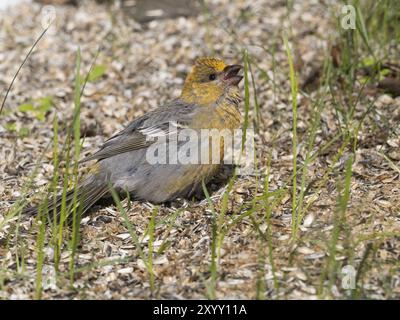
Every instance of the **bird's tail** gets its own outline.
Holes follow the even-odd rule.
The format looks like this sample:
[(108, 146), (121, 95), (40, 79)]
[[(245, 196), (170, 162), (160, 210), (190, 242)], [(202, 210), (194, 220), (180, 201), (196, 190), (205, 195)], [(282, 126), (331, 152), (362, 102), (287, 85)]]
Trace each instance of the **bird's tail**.
[[(69, 221), (72, 219), (71, 212), (79, 212), (81, 216), (101, 198), (108, 192), (108, 186), (105, 184), (99, 184), (92, 178), (90, 182), (87, 181), (75, 189), (67, 191), (65, 198), (65, 211)], [(63, 195), (61, 194), (57, 196), (56, 201), (53, 201), (52, 197), (49, 197), (47, 206), (43, 208), (39, 205), (26, 208), (23, 212), (24, 214), (37, 215), (40, 211), (48, 214), (48, 216), (52, 221), (55, 216), (58, 222), (62, 211), (63, 199)]]

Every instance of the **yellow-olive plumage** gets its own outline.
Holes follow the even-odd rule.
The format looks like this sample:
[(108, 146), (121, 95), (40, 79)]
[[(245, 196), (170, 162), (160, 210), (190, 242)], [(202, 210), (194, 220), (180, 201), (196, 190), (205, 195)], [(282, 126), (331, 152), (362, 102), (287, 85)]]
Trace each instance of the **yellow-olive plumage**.
[[(189, 197), (199, 190), (203, 180), (208, 181), (216, 172), (220, 168), (220, 164), (150, 164), (145, 157), (149, 147), (153, 143), (147, 138), (147, 133), (157, 130), (168, 131), (169, 124), (174, 123), (178, 132), (183, 128), (199, 130), (204, 129), (224, 129), (233, 130), (240, 127), (241, 117), (238, 107), (240, 100), (238, 85), (242, 77), (237, 74), (241, 67), (237, 65), (226, 65), (222, 60), (214, 58), (200, 58), (196, 62), (186, 79), (180, 97), (134, 120), (123, 130), (105, 142), (103, 146), (96, 153), (81, 161), (96, 161), (91, 172), (78, 187), (78, 197), (83, 213), (92, 206), (95, 202), (109, 193), (109, 183), (119, 192), (129, 192), (133, 198), (158, 203), (169, 201), (179, 197)], [(71, 203), (75, 193), (71, 190), (67, 195), (67, 203)], [(55, 206), (59, 207), (61, 203), (61, 196)], [(223, 146), (220, 151), (223, 158)], [(54, 209), (53, 205), (49, 205), (49, 209)], [(35, 208), (29, 211), (37, 211)]]

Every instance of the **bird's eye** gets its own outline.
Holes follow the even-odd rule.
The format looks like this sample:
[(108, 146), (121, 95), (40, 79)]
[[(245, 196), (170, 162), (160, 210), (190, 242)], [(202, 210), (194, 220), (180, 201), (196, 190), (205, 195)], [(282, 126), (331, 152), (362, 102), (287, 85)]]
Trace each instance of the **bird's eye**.
[(212, 81), (216, 79), (216, 74), (210, 74), (209, 76), (209, 80)]

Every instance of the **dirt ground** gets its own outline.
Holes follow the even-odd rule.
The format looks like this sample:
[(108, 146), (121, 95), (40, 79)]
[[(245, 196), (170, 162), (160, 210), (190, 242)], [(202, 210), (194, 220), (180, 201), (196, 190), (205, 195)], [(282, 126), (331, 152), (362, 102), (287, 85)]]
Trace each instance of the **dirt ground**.
[[(178, 96), (185, 76), (197, 57), (215, 55), (231, 63), (242, 63), (242, 49), (247, 48), (251, 58), (258, 104), (261, 112), (260, 131), (257, 137), (260, 172), (264, 172), (270, 155), (269, 191), (290, 188), (293, 171), (292, 140), (292, 113), (288, 60), (282, 40), (282, 31), (287, 29), (300, 84), (304, 83), (314, 69), (322, 65), (331, 45), (335, 43), (337, 36), (334, 14), (340, 10), (336, 1), (295, 1), (289, 15), (285, 1), (239, 1), (213, 0), (193, 16), (165, 18), (139, 23), (132, 16), (113, 6), (86, 1), (80, 6), (64, 5), (56, 6), (55, 26), (42, 39), (20, 73), (10, 93), (0, 121), (0, 224), (20, 195), (40, 156), (44, 152), (29, 197), (48, 185), (53, 175), (52, 155), (53, 117), (57, 117), (60, 126), (59, 143), (61, 149), (66, 133), (64, 125), (72, 120), (75, 62), (78, 46), (82, 54), (82, 69), (86, 73), (100, 47), (96, 63), (106, 69), (98, 79), (87, 84), (82, 99), (83, 156), (92, 153), (110, 136), (120, 130), (134, 118)], [(215, 298), (254, 299), (263, 283), (261, 297), (271, 299), (347, 298), (350, 294), (341, 285), (340, 267), (351, 264), (358, 272), (359, 297), (377, 299), (400, 298), (400, 171), (400, 99), (374, 89), (363, 93), (354, 110), (356, 120), (365, 119), (360, 129), (356, 149), (346, 148), (335, 163), (341, 144), (335, 141), (321, 152), (309, 166), (308, 181), (313, 181), (305, 195), (305, 202), (309, 207), (300, 228), (298, 242), (291, 241), (291, 192), (284, 193), (273, 207), (269, 224), (264, 221), (265, 209), (261, 207), (229, 229), (222, 243)], [(68, 275), (70, 254), (66, 244), (60, 261), (60, 274), (55, 281), (52, 245), (45, 244), (43, 273), (46, 284), (42, 295), (43, 299), (146, 299), (150, 298), (181, 299), (205, 298), (210, 277), (212, 212), (206, 200), (195, 201), (179, 200), (169, 205), (160, 206), (156, 221), (154, 251), (167, 244), (161, 254), (154, 254), (155, 291), (151, 292), (149, 276), (121, 216), (114, 205), (98, 207), (81, 225), (81, 242), (77, 252), (75, 281), (70, 287)], [(0, 227), (0, 298), (9, 299), (31, 298), (35, 296), (37, 245), (37, 223), (34, 217), (20, 217), (18, 237), (14, 235), (16, 218)], [(43, 29), (40, 3), (20, 4), (0, 17), (0, 90), (4, 93), (23, 58)], [(353, 150), (355, 159), (352, 168), (350, 199), (345, 214), (346, 223), (338, 238), (334, 260), (336, 276), (323, 278), (328, 263), (338, 204), (338, 196), (346, 162)], [(235, 183), (228, 202), (227, 224), (251, 207), (255, 198), (263, 193), (264, 183), (258, 176), (241, 176)], [(315, 148), (321, 148), (340, 131), (332, 97), (325, 96), (321, 113), (321, 121), (316, 133)], [(298, 96), (298, 116), (299, 164), (304, 163), (307, 133), (310, 126), (312, 105), (318, 92), (313, 91)], [(142, 238), (148, 227), (153, 205), (137, 201), (124, 203), (130, 219), (141, 239), (144, 252), (148, 254), (148, 236)], [(43, 104), (49, 96), (51, 107), (43, 113), (17, 111), (24, 103)], [(212, 198), (217, 215), (223, 209), (222, 197), (227, 187), (214, 184)], [(386, 61), (398, 63), (399, 43), (393, 43)], [(256, 219), (263, 234), (270, 233), (270, 242), (263, 239), (251, 219)], [(373, 110), (365, 116), (365, 110), (371, 105)], [(326, 182), (318, 189), (318, 183), (326, 178)], [(324, 176), (330, 165), (334, 170)], [(252, 106), (250, 116), (255, 116)]]

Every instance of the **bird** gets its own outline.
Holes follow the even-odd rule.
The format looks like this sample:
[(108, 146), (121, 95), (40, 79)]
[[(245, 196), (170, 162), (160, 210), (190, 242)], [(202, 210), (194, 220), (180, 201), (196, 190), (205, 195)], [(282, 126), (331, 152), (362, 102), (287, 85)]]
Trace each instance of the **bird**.
[[(238, 64), (229, 65), (219, 58), (211, 57), (203, 57), (197, 59), (185, 80), (179, 97), (133, 120), (121, 131), (105, 141), (99, 150), (83, 159), (79, 162), (97, 161), (91, 166), (89, 173), (77, 187), (68, 191), (65, 196), (66, 205), (71, 213), (74, 199), (74, 205), (79, 205), (81, 216), (99, 200), (110, 195), (110, 186), (121, 194), (129, 193), (133, 199), (145, 201), (156, 204), (168, 202), (178, 198), (185, 198), (189, 199), (202, 190), (202, 182), (207, 183), (218, 171), (223, 163), (205, 162), (173, 163), (167, 149), (160, 148), (167, 145), (171, 137), (190, 129), (196, 133), (202, 130), (231, 130), (240, 129), (241, 123), (241, 114), (239, 110), (239, 105), (242, 99), (238, 85), (243, 77), (240, 73), (242, 66)], [(60, 212), (63, 200), (62, 194), (54, 202), (47, 205), (48, 212)], [(163, 156), (168, 159), (166, 163), (151, 163), (149, 154), (158, 159)], [(38, 213), (38, 206), (27, 208), (27, 212)], [(224, 155), (223, 141), (221, 142), (219, 156), (221, 160)], [(179, 141), (175, 138), (178, 146), (182, 146), (186, 141)], [(196, 148), (194, 142), (190, 142), (193, 153)], [(214, 149), (207, 149), (210, 158)]]

